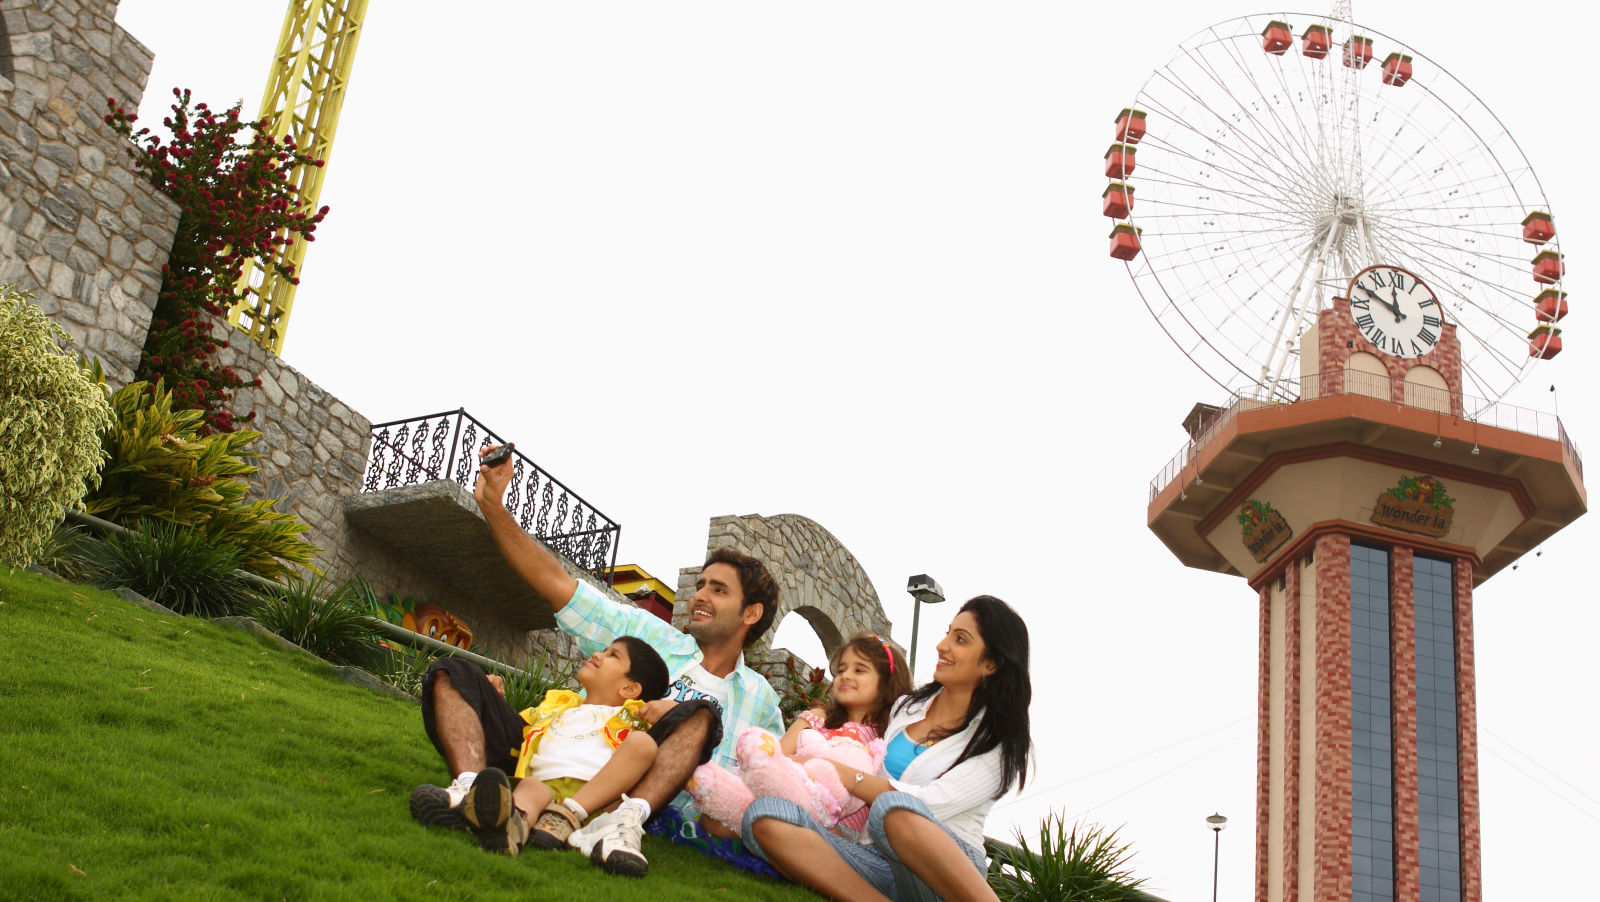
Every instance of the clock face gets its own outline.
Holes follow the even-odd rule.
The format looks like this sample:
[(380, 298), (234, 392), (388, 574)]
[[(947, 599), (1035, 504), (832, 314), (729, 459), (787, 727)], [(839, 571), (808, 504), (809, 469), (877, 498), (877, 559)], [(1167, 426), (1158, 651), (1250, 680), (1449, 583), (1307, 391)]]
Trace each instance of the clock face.
[(1349, 292), (1352, 315), (1361, 334), (1382, 353), (1399, 358), (1420, 357), (1432, 351), (1439, 342), (1443, 324), (1440, 304), (1430, 289), (1416, 277), (1403, 270), (1388, 266), (1374, 266), (1363, 271), (1352, 280)]

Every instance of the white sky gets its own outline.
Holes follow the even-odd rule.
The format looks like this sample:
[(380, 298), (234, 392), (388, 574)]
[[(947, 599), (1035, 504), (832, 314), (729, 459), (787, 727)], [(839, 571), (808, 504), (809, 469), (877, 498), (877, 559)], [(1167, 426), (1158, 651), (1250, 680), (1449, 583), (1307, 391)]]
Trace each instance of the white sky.
[[(1252, 894), (1257, 608), (1244, 580), (1183, 569), (1144, 526), (1148, 482), (1185, 440), (1179, 422), (1195, 401), (1223, 398), (1159, 333), (1108, 247), (1099, 202), (1112, 119), (1180, 42), (1205, 26), (1257, 10), (1211, 1), (1125, 4), (890, 2), (474, 3), (450, 16), (435, 2), (372, 3), (322, 199), (333, 207), (304, 268), (283, 359), (376, 422), (464, 406), (622, 524), (621, 556), (674, 583), (677, 567), (699, 563), (712, 515), (803, 513), (838, 535), (871, 575), (902, 644), (911, 640), (907, 575), (930, 572), (954, 599), (993, 592), (1023, 611), (1033, 635), (1039, 769), (1022, 799), (997, 806), (988, 833), (1003, 837), (1053, 811), (1123, 829), (1154, 892), (1174, 900), (1205, 899), (1211, 888), (1213, 810), (1232, 819), (1221, 843), (1220, 898)], [(1486, 898), (1556, 898), (1592, 884), (1600, 805), (1591, 638), (1600, 626), (1582, 562), (1597, 538), (1589, 516), (1476, 592), (1482, 819)], [(1597, 448), (1590, 308), (1597, 194), (1592, 163), (1593, 7), (1421, 2), (1357, 5), (1356, 19), (1427, 54), (1477, 93), (1522, 144), (1549, 196), (1570, 266), (1566, 353), (1533, 377), (1521, 403), (1548, 409), (1554, 381), (1570, 435)], [(280, 1), (124, 0), (118, 20), (157, 54), (144, 119), (156, 123), (175, 84), (218, 107), (240, 99), (254, 112), (283, 17)], [(797, 616), (778, 635), (797, 649), (816, 642)], [(924, 610), (923, 639), (943, 632), (949, 608)]]

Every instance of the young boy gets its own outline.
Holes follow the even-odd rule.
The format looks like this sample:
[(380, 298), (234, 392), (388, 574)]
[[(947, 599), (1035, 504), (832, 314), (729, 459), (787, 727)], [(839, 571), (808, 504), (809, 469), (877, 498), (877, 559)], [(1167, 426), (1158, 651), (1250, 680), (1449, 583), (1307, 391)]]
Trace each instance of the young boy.
[(490, 766), (477, 775), (459, 810), (485, 849), (515, 855), (526, 842), (542, 848), (566, 848), (569, 835), (594, 812), (598, 813), (623, 795), (647, 771), (655, 759), (656, 747), (640, 714), (646, 703), (666, 694), (668, 672), (662, 657), (641, 639), (624, 635), (590, 657), (574, 675), (585, 694), (563, 689), (549, 691), (540, 705), (522, 712), (524, 738), (514, 775), (520, 779), (514, 790), (505, 772)]

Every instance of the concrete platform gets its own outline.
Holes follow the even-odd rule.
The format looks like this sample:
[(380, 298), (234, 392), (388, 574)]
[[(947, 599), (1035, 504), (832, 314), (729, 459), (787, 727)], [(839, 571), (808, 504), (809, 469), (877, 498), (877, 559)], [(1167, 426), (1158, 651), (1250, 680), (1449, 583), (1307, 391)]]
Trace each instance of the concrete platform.
[[(436, 481), (348, 496), (342, 505), (346, 519), (388, 545), (413, 565), (453, 585), (502, 616), (504, 626), (516, 630), (541, 630), (555, 627), (552, 609), (506, 564), (470, 494), (452, 481)], [(575, 565), (563, 560), (570, 573), (578, 571)]]

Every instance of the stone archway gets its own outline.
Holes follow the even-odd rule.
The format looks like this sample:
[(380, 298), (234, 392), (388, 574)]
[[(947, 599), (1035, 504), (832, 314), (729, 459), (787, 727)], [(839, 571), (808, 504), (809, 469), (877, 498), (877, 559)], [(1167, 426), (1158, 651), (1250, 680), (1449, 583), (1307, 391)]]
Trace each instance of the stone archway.
[[(790, 612), (799, 614), (814, 630), (830, 658), (850, 634), (863, 630), (889, 637), (891, 625), (869, 578), (852, 554), (826, 529), (809, 518), (791, 513), (766, 517), (754, 515), (716, 517), (711, 520), (707, 549), (732, 546), (765, 562), (780, 585), (779, 605), (773, 621), (775, 627)], [(681, 628), (686, 623), (700, 567), (681, 569), (673, 622)]]

